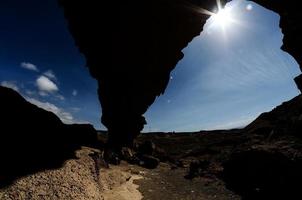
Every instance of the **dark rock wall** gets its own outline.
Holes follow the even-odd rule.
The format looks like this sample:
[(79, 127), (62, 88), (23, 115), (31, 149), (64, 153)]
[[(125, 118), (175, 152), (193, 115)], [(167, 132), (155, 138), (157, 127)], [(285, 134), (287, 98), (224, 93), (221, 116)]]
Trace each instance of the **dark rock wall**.
[[(71, 32), (79, 49), (85, 56), (91, 75), (98, 80), (99, 90), (99, 97), (103, 111), (102, 116), (102, 122), (109, 130), (109, 138), (120, 143), (131, 143), (132, 139), (140, 132), (145, 122), (143, 115), (150, 105), (154, 102), (155, 98), (164, 92), (169, 80), (170, 73), (183, 55), (181, 51), (195, 36), (199, 35), (208, 16), (199, 13), (199, 8), (204, 8), (212, 11), (216, 6), (216, 0), (176, 0), (112, 1), (80, 1), (58, 0), (63, 8)], [(300, 52), (302, 47), (300, 17), (299, 6), (284, 0), (257, 0), (256, 2), (276, 12), (280, 13), (281, 17), (280, 25), (285, 35), (283, 49), (291, 54), (301, 65), (302, 61)], [(297, 79), (297, 83), (302, 82)]]
[(10, 89), (0, 86), (0, 156), (1, 160), (0, 169), (0, 188), (6, 185), (6, 183), (12, 181), (16, 178), (42, 170), (60, 167), (66, 160), (75, 157), (75, 151), (84, 145), (89, 146), (97, 146), (97, 133), (92, 125), (82, 124), (67, 125), (62, 123), (60, 119), (56, 115), (51, 112), (46, 111), (28, 102), (16, 92)]

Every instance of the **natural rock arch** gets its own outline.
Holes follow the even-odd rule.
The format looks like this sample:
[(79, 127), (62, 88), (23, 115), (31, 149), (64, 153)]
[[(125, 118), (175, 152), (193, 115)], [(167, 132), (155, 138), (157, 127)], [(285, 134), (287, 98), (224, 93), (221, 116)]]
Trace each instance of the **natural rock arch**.
[[(143, 128), (145, 121), (143, 115), (156, 98), (164, 92), (169, 80), (170, 73), (183, 55), (181, 51), (195, 36), (199, 35), (205, 23), (209, 16), (201, 14), (198, 9), (203, 8), (211, 11), (216, 5), (216, 0), (183, 0), (107, 1), (100, 3), (93, 1), (78, 1), (58, 0), (64, 9), (65, 16), (68, 22), (69, 28), (80, 50), (85, 56), (91, 75), (98, 80), (99, 92), (99, 97), (103, 111), (102, 122), (109, 130), (109, 143), (113, 146), (131, 146), (133, 140)], [(255, 2), (280, 14), (281, 18), (280, 25), (284, 34), (283, 45), (282, 49), (288, 52), (301, 64), (302, 60), (300, 53), (302, 49), (302, 40), (300, 36), (302, 30), (300, 20), (299, 6), (280, 0), (273, 1), (265, 0), (256, 0)], [(295, 80), (301, 91), (301, 75)]]

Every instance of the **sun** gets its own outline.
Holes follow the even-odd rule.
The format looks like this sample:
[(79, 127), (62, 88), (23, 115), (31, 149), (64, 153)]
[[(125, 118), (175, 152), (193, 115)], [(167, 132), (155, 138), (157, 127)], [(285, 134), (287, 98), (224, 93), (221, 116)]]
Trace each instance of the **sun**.
[[(222, 5), (221, 0), (216, 0), (217, 5), (215, 11), (211, 11), (200, 7), (195, 8), (197, 7), (192, 6), (192, 8), (191, 8), (193, 11), (203, 15), (207, 15), (210, 16), (208, 25), (207, 23), (205, 27), (209, 30), (213, 28), (218, 29), (216, 28), (221, 29), (224, 35), (227, 33), (228, 29), (231, 30), (231, 25), (241, 25), (241, 21), (238, 19), (238, 15), (236, 14), (234, 9), (233, 4), (228, 4), (228, 3), (224, 6)], [(246, 8), (247, 12), (253, 9), (252, 5), (248, 4)], [(211, 32), (210, 30), (209, 33)]]
[(218, 25), (222, 27), (226, 27), (232, 23), (232, 18), (230, 9), (226, 8), (222, 8), (218, 10), (218, 12), (213, 15), (214, 18), (213, 19), (214, 21), (213, 22)]

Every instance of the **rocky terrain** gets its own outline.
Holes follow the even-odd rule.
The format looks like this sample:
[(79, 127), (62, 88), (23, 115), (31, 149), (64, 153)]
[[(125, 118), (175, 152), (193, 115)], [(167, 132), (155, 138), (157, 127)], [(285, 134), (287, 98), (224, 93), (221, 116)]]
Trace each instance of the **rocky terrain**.
[(258, 118), (244, 129), (205, 131), (190, 133), (146, 133), (141, 135), (136, 142), (136, 151), (158, 158), (160, 162), (156, 168), (152, 168), (146, 163), (140, 166), (129, 164), (125, 162), (117, 166), (112, 165), (108, 166), (102, 158), (103, 144), (107, 136), (105, 132), (98, 132), (88, 125), (65, 125), (54, 115), (27, 102), (16, 92), (10, 89), (0, 87), (1, 106), (1, 134), (0, 199), (128, 199), (204, 199), (208, 200), (217, 199), (296, 199), (302, 189), (300, 182), (302, 178), (302, 140), (301, 136), (302, 118), (302, 95), (298, 96), (292, 100), (284, 103), (270, 112), (261, 114)]

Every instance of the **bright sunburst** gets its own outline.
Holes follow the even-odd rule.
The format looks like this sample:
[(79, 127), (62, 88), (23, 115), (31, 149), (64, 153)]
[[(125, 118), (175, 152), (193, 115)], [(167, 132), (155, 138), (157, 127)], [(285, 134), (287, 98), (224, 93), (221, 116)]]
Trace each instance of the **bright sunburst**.
[(232, 18), (231, 14), (230, 9), (225, 8), (223, 9), (220, 8), (218, 12), (217, 13), (213, 15), (214, 19), (214, 23), (221, 26), (221, 27), (225, 27), (229, 25), (230, 25), (231, 21), (232, 23)]
[(199, 9), (194, 8), (194, 10), (200, 13), (207, 15), (212, 16), (212, 18), (211, 20), (213, 25), (220, 27), (225, 31), (225, 28), (230, 25), (234, 22), (236, 22), (236, 21), (232, 15), (232, 11), (231, 7), (227, 7), (227, 5), (224, 9), (223, 7), (220, 0), (216, 0), (217, 4), (217, 11), (214, 11), (214, 12), (201, 8), (197, 8)]

